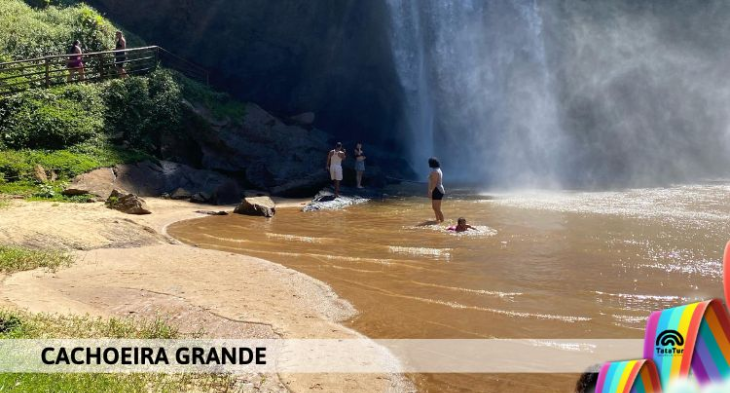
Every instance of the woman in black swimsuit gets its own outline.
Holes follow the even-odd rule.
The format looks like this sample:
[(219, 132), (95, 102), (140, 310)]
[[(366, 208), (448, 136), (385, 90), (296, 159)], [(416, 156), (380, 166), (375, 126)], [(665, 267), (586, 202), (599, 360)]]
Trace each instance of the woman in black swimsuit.
[(443, 174), (440, 167), (440, 163), (438, 159), (433, 157), (428, 160), (429, 167), (431, 168), (431, 172), (429, 176), (428, 189), (427, 195), (432, 200), (432, 206), (437, 222), (442, 223), (445, 219), (441, 207), (442, 201), (446, 193), (443, 183)]

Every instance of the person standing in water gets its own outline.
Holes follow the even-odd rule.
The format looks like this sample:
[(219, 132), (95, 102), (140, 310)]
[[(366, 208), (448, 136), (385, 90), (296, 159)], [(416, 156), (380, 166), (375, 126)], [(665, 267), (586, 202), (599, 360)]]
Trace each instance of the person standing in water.
[(127, 56), (125, 51), (126, 47), (126, 39), (121, 31), (116, 31), (116, 45), (115, 50), (119, 52), (115, 52), (115, 67), (118, 74), (121, 78), (126, 78), (127, 74), (125, 68), (125, 64), (127, 60)]
[(74, 76), (78, 73), (79, 77), (79, 81), (84, 81), (85, 77), (84, 64), (82, 60), (83, 54), (82, 50), (80, 46), (80, 41), (76, 40), (72, 42), (72, 46), (68, 52), (73, 55), (70, 56), (66, 66), (69, 70), (69, 74), (67, 78), (68, 83), (72, 82)]
[(362, 143), (357, 143), (354, 152), (355, 160), (355, 167), (357, 184), (357, 188), (360, 189), (364, 188), (362, 185), (362, 180), (363, 174), (365, 170), (365, 163), (366, 157), (362, 147)]
[(431, 172), (429, 176), (428, 196), (432, 201), (432, 207), (436, 217), (436, 221), (440, 223), (445, 221), (444, 215), (441, 210), (441, 204), (445, 194), (445, 190), (442, 182), (443, 180), (443, 174), (440, 168), (440, 163), (438, 159), (432, 156), (428, 161)]
[(331, 179), (334, 183), (335, 193), (335, 198), (339, 197), (339, 187), (343, 177), (342, 161), (346, 158), (346, 153), (341, 142), (338, 142), (335, 148), (329, 152), (327, 162), (327, 170), (329, 171)]

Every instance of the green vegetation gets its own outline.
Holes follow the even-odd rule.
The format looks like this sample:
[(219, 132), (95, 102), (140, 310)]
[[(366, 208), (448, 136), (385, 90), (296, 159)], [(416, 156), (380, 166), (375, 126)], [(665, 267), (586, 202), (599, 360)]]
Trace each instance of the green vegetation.
[[(215, 118), (228, 118), (239, 122), (245, 115), (245, 105), (226, 94), (216, 92), (173, 71), (161, 69), (148, 75), (100, 82), (63, 85), (49, 89), (32, 89), (7, 97), (0, 97), (0, 194), (19, 195), (33, 200), (86, 201), (87, 197), (65, 198), (59, 192), (76, 175), (101, 167), (152, 159), (161, 155), (161, 141), (164, 135), (184, 136), (206, 131), (207, 124), (184, 104), (185, 100), (204, 107)], [(114, 32), (119, 29), (92, 8), (77, 0), (5, 0), (0, 3), (0, 62), (67, 52), (71, 41), (80, 39), (84, 52), (114, 49)], [(44, 183), (34, 177), (36, 165), (41, 165), (47, 173), (57, 175)], [(141, 41), (132, 36), (128, 38), (128, 46), (142, 45)]]
[(152, 153), (161, 130), (174, 131), (179, 128), (182, 109), (182, 93), (169, 71), (161, 70), (144, 77), (136, 77), (93, 84), (68, 85), (46, 90), (31, 90), (16, 94), (0, 101), (0, 148), (17, 149), (62, 149), (95, 139), (99, 142), (103, 142), (111, 137), (122, 138), (129, 144)]
[[(123, 79), (60, 86), (49, 89), (32, 89), (0, 99), (0, 208), (7, 207), (8, 195), (19, 195), (31, 200), (78, 202), (88, 200), (87, 196), (65, 197), (60, 194), (65, 185), (77, 175), (97, 168), (154, 159), (161, 153), (161, 139), (167, 135), (182, 137), (205, 131), (208, 125), (185, 105), (185, 100), (204, 107), (214, 117), (240, 120), (245, 114), (245, 105), (169, 70), (160, 69), (148, 75)], [(114, 49), (114, 32), (119, 29), (92, 8), (77, 0), (1, 0), (0, 5), (0, 62), (67, 53), (73, 40), (80, 40), (85, 53)], [(238, 391), (234, 379), (227, 375), (87, 374), (0, 374), (0, 392), (177, 392), (181, 391), (224, 392)], [(162, 321), (138, 322), (127, 320), (37, 315), (21, 312), (0, 310), (0, 339), (89, 338), (169, 339), (181, 337), (177, 330)], [(40, 268), (56, 269), (73, 263), (73, 257), (67, 253), (0, 246), (0, 272), (9, 273)], [(131, 34), (126, 34), (128, 47), (141, 46), (143, 42)], [(0, 79), (20, 71), (0, 71)], [(48, 180), (36, 175), (40, 167)]]
[[(97, 168), (110, 166), (121, 163), (131, 163), (146, 160), (153, 159), (150, 155), (139, 151), (124, 149), (110, 144), (97, 141), (81, 144), (62, 150), (0, 150), (0, 194), (17, 195), (39, 200), (46, 199), (69, 202), (82, 202), (87, 201), (88, 197), (81, 196), (73, 197), (63, 197), (61, 192), (68, 181), (77, 175), (90, 171)], [(57, 179), (43, 184), (34, 178), (35, 165), (40, 165), (45, 171), (55, 173)]]
[[(45, 251), (31, 250), (13, 247), (0, 246), (0, 273), (6, 274), (40, 268), (45, 268), (53, 270), (61, 267), (68, 266), (73, 262), (73, 257), (67, 253), (55, 251)], [(0, 330), (0, 338), (2, 333)]]
[(72, 85), (48, 90), (31, 90), (11, 96), (0, 102), (0, 144), (12, 149), (27, 148), (36, 148), (59, 149), (86, 141), (103, 131), (105, 125), (103, 119), (105, 108), (100, 86), (95, 85)]
[(178, 330), (160, 319), (149, 321), (135, 322), (131, 320), (114, 318), (107, 319), (76, 316), (53, 316), (41, 314), (30, 314), (18, 311), (0, 310), (0, 339), (55, 339), (68, 338), (81, 339), (102, 338), (125, 339), (170, 339), (181, 338)]
[[(81, 41), (85, 51), (100, 51), (114, 49), (114, 33), (117, 28), (92, 8), (79, 2), (73, 1), (60, 1), (46, 2), (42, 0), (31, 1), (37, 8), (32, 7), (25, 2), (18, 0), (5, 0), (0, 3), (0, 52), (6, 61), (41, 57), (46, 55), (67, 53), (72, 42), (77, 39)], [(54, 3), (58, 6), (47, 6), (43, 4)]]
[[(75, 393), (80, 391), (93, 393), (122, 392), (142, 392), (175, 393), (183, 391), (216, 392), (237, 392), (234, 379), (228, 375), (177, 375), (143, 374), (0, 374), (0, 391), (25, 392), (62, 392)], [(178, 330), (159, 319), (149, 322), (138, 322), (113, 318), (107, 319), (72, 316), (57, 316), (34, 314), (16, 311), (0, 310), (0, 339), (77, 339), (100, 338), (151, 339), (169, 339), (182, 338)]]
[(229, 119), (240, 124), (240, 121), (245, 117), (246, 111), (246, 104), (232, 98), (229, 94), (215, 91), (204, 85), (196, 81), (184, 77), (175, 73), (175, 79), (182, 87), (183, 96), (189, 101), (194, 102), (207, 108), (212, 116), (217, 119)]

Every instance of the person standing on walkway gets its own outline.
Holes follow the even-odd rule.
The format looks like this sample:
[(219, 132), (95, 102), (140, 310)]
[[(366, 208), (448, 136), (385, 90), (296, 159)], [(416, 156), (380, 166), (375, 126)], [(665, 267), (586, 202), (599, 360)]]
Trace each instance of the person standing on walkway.
[(335, 148), (329, 152), (327, 162), (327, 170), (329, 171), (331, 179), (334, 183), (335, 193), (335, 198), (339, 197), (339, 189), (340, 183), (343, 178), (343, 173), (342, 162), (346, 157), (346, 153), (341, 142), (338, 142)]
[(445, 220), (443, 212), (441, 210), (441, 204), (445, 194), (445, 189), (443, 185), (443, 174), (440, 167), (440, 163), (438, 159), (432, 156), (428, 161), (431, 172), (429, 176), (428, 196), (432, 201), (432, 206), (437, 222), (441, 223)]
[(115, 62), (115, 67), (118, 74), (121, 78), (126, 78), (127, 74), (125, 69), (125, 65), (127, 60), (127, 55), (125, 51), (127, 46), (126, 45), (126, 39), (121, 31), (116, 31)]
[(365, 163), (366, 157), (364, 154), (362, 143), (357, 143), (354, 151), (355, 163), (356, 178), (357, 182), (357, 188), (360, 189), (364, 188), (362, 185), (362, 180), (365, 169)]
[(69, 73), (67, 78), (67, 82), (70, 83), (72, 82), (75, 75), (78, 74), (78, 81), (84, 81), (85, 77), (84, 64), (82, 59), (83, 57), (83, 52), (80, 45), (80, 41), (76, 40), (73, 42), (69, 52), (73, 56), (70, 56), (67, 62), (67, 68), (69, 69)]

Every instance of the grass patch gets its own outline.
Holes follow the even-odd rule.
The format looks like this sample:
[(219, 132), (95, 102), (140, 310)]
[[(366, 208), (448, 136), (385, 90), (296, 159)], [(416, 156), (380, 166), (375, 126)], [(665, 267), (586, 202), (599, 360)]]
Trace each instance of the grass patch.
[[(157, 161), (154, 157), (140, 151), (125, 149), (110, 144), (96, 143), (87, 143), (62, 150), (0, 150), (0, 194), (19, 196), (35, 201), (86, 202), (90, 200), (91, 196), (78, 196), (68, 197), (61, 194), (68, 182), (78, 175), (98, 168), (137, 162), (146, 160)], [(59, 179), (42, 184), (34, 179), (34, 169), (36, 165), (40, 165), (48, 172), (55, 172)]]
[(53, 270), (70, 265), (74, 260), (73, 256), (63, 252), (30, 250), (16, 247), (0, 246), (0, 272), (7, 274), (22, 271), (31, 270), (39, 268), (45, 268)]
[[(0, 173), (4, 178), (6, 183), (15, 182), (31, 182), (33, 178), (35, 165), (40, 165), (47, 171), (52, 171), (56, 173), (59, 180), (70, 180), (77, 175), (102, 167), (107, 167), (119, 164), (132, 163), (147, 160), (155, 160), (152, 156), (138, 151), (125, 149), (112, 145), (106, 144), (96, 146), (92, 144), (84, 144), (61, 150), (34, 150), (30, 149), (18, 150), (8, 150), (0, 151)], [(0, 184), (4, 181), (0, 180)]]
[[(75, 393), (80, 392), (98, 393), (117, 392), (136, 392), (175, 393), (183, 391), (222, 393), (243, 391), (235, 388), (235, 379), (229, 375), (174, 374), (170, 375), (156, 374), (15, 374), (0, 374), (0, 391), (23, 392)], [(32, 314), (19, 311), (0, 310), (0, 339), (77, 339), (100, 338), (151, 339), (169, 339), (180, 338), (179, 331), (161, 320), (142, 322), (113, 318), (107, 319), (73, 316), (56, 316), (41, 314)]]
[(128, 319), (111, 318), (107, 319), (78, 316), (49, 315), (45, 314), (32, 314), (19, 311), (0, 310), (0, 339), (85, 339), (100, 338), (123, 339), (173, 339), (181, 337), (179, 331), (160, 319), (136, 322)]

